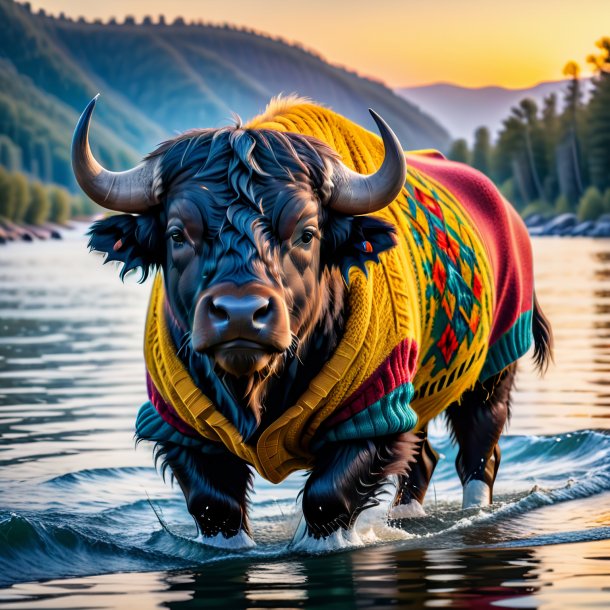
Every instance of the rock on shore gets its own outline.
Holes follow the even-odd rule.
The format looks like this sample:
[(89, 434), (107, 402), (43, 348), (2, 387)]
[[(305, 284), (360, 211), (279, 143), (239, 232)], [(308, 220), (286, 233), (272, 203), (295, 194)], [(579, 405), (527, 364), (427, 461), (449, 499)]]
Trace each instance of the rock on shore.
[(580, 222), (575, 214), (569, 213), (550, 218), (537, 214), (528, 217), (525, 222), (531, 236), (560, 236), (583, 237), (610, 237), (610, 214), (605, 214), (601, 216), (595, 221), (584, 221)]
[(42, 240), (49, 239), (61, 239), (61, 229), (70, 228), (69, 226), (63, 227), (49, 223), (38, 226), (17, 224), (11, 221), (4, 219), (0, 219), (0, 245), (13, 241), (33, 241), (38, 239)]

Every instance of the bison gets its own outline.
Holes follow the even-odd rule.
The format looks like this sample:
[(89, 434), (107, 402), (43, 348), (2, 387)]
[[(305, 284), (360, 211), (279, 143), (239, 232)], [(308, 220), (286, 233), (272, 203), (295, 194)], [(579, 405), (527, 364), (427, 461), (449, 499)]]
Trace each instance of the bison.
[(251, 545), (248, 503), (254, 469), (274, 484), (298, 469), (310, 471), (301, 496), (306, 534), (316, 540), (351, 529), (362, 510), (375, 504), (387, 477), (398, 481), (389, 519), (399, 519), (422, 513), (423, 499), (438, 458), (425, 433), (430, 419), (444, 412), (459, 449), (455, 465), (463, 487), (463, 507), (489, 505), (500, 460), (499, 437), (508, 419), (516, 362), (534, 344), (534, 359), (542, 371), (551, 356), (551, 328), (534, 297), (530, 241), (520, 217), (485, 176), (432, 150), (406, 154), (388, 124), (372, 111), (381, 139), (330, 110), (298, 98), (276, 99), (252, 122), (216, 129), (193, 129), (162, 144), (133, 169), (117, 173), (102, 168), (89, 148), (88, 130), (97, 97), (86, 107), (73, 135), (72, 162), (78, 184), (95, 203), (119, 213), (92, 224), (89, 248), (107, 254), (107, 260), (123, 263), (121, 276), (139, 267), (143, 278), (155, 273), (145, 332), (148, 399), (137, 416), (136, 437), (154, 442), (156, 457), (179, 483), (203, 541), (213, 545)]

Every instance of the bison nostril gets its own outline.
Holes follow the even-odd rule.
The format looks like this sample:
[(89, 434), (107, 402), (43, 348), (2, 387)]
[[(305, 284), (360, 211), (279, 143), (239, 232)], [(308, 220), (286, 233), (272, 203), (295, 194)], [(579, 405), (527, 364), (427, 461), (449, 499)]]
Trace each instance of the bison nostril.
[(217, 305), (211, 300), (209, 304), (209, 311), (211, 318), (215, 319), (216, 321), (223, 322), (229, 321), (230, 317), (228, 312), (224, 308)]
[(271, 313), (272, 305), (269, 299), (265, 304), (259, 307), (253, 314), (253, 318), (252, 318), (254, 322), (265, 322), (268, 318)]

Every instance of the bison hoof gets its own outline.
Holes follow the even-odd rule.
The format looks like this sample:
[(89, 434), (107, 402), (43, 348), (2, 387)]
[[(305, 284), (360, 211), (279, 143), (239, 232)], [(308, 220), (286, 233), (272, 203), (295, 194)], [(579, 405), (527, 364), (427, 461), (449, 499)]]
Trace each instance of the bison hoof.
[(364, 545), (363, 541), (357, 533), (352, 529), (345, 529), (341, 527), (332, 531), (329, 527), (327, 535), (314, 535), (304, 519), (302, 519), (289, 546), (291, 551), (309, 554), (320, 554), (348, 548), (360, 547)]
[(236, 534), (227, 538), (224, 534), (219, 533), (214, 536), (209, 536), (199, 535), (195, 540), (196, 542), (216, 548), (230, 550), (241, 550), (253, 548), (257, 545), (248, 534), (242, 530), (241, 530)]
[(188, 508), (197, 525), (199, 535), (204, 540), (213, 540), (218, 538), (233, 539), (242, 532), (248, 534), (247, 517), (238, 505), (229, 501), (221, 502), (215, 502), (204, 496), (202, 497), (192, 497), (188, 503)]
[(464, 509), (482, 507), (487, 506), (491, 504), (491, 489), (484, 481), (473, 479), (466, 484), (463, 489), (463, 499), (462, 508)]
[(411, 499), (408, 503), (395, 505), (390, 509), (389, 516), (390, 520), (406, 519), (426, 517), (425, 511), (421, 503), (415, 499)]

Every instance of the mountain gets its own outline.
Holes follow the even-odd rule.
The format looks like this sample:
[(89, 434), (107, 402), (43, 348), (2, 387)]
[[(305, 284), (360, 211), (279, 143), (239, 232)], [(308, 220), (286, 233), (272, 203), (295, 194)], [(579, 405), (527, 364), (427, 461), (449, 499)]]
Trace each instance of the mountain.
[(447, 149), (450, 135), (430, 117), (380, 83), (327, 63), (319, 56), (278, 39), (226, 26), (198, 25), (178, 21), (171, 25), (148, 23), (90, 23), (32, 13), (28, 5), (0, 0), (0, 164), (24, 171), (34, 177), (74, 187), (69, 161), (70, 137), (79, 114), (91, 97), (102, 92), (91, 139), (103, 163), (117, 170), (128, 167), (162, 140), (188, 128), (226, 126), (236, 112), (246, 120), (262, 111), (270, 98), (281, 93), (304, 95), (324, 104), (373, 130), (374, 126), (367, 109), (373, 107), (387, 120), (407, 148), (432, 147)]
[[(473, 141), (474, 131), (481, 126), (487, 126), (492, 133), (496, 133), (510, 113), (510, 109), (525, 98), (533, 98), (541, 107), (544, 97), (555, 92), (561, 102), (567, 81), (552, 81), (541, 83), (533, 87), (521, 89), (510, 89), (494, 86), (479, 88), (469, 88), (443, 83), (424, 86), (399, 88), (395, 91), (405, 99), (435, 117), (448, 128), (453, 138), (464, 138), (470, 142)], [(583, 81), (586, 87), (589, 81)]]

